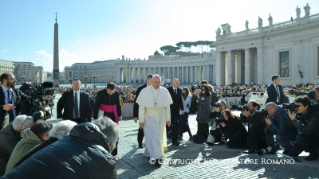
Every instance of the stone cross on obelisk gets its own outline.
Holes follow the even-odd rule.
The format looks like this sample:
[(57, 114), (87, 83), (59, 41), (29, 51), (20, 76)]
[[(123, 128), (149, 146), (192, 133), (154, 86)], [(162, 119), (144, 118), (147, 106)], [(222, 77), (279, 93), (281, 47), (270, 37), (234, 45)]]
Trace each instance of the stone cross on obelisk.
[(60, 74), (59, 69), (59, 56), (58, 39), (58, 32), (57, 15), (57, 11), (56, 14), (56, 23), (54, 25), (54, 43), (53, 60), (53, 81), (54, 87), (58, 87), (59, 85), (59, 78)]

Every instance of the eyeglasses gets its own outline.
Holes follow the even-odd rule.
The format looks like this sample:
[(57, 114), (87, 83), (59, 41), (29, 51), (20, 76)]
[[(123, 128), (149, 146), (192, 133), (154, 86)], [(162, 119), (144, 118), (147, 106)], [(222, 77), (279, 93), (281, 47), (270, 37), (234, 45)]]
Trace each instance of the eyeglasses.
[(304, 106), (302, 105), (295, 105), (294, 104), (295, 108), (299, 108), (300, 106)]

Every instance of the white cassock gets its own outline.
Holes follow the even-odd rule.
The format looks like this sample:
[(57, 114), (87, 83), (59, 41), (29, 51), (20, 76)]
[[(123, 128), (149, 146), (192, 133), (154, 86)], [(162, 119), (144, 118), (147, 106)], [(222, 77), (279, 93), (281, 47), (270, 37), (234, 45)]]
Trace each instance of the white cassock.
[(136, 101), (139, 105), (139, 122), (144, 124), (144, 129), (145, 141), (146, 145), (144, 155), (155, 159), (164, 158), (164, 150), (167, 151), (166, 127), (166, 122), (170, 120), (170, 106), (173, 102), (170, 94), (166, 88), (160, 87), (156, 90), (152, 85), (143, 89), (140, 93)]

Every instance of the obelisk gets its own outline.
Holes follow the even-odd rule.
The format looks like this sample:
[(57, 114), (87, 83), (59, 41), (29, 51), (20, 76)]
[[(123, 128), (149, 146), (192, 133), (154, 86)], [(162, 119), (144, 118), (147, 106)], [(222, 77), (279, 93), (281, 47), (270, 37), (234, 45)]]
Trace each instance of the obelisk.
[(59, 85), (59, 78), (60, 74), (59, 69), (59, 56), (58, 39), (58, 31), (57, 16), (57, 12), (56, 15), (56, 23), (54, 25), (54, 41), (53, 58), (53, 81), (54, 87), (58, 87)]

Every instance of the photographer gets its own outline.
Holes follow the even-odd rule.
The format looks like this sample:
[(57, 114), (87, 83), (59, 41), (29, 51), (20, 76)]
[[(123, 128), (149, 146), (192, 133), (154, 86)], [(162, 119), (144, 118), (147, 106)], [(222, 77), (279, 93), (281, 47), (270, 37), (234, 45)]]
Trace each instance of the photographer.
[(266, 116), (265, 120), (267, 127), (266, 131), (267, 141), (268, 146), (274, 146), (275, 144), (273, 135), (276, 135), (276, 139), (277, 143), (283, 147), (285, 149), (284, 154), (289, 150), (290, 146), (291, 146), (290, 141), (295, 141), (295, 137), (292, 132), (288, 132), (288, 126), (286, 122), (286, 112), (284, 108), (280, 106), (277, 106), (275, 103), (271, 102), (266, 104), (267, 114), (268, 112), (268, 119)]
[(208, 123), (210, 122), (210, 118), (209, 117), (212, 109), (211, 108), (210, 102), (211, 100), (211, 95), (209, 89), (207, 85), (202, 85), (201, 88), (201, 94), (198, 93), (197, 95), (198, 99), (198, 108), (197, 117), (196, 119), (198, 123), (198, 128), (195, 142), (198, 144), (204, 143), (208, 136), (209, 130)]
[[(222, 114), (225, 109), (226, 111), (226, 102), (222, 100), (215, 103), (217, 104), (213, 106), (213, 111), (210, 116), (211, 119), (213, 119), (211, 123), (211, 127), (210, 133), (215, 139), (214, 143), (219, 142), (219, 144), (225, 144), (224, 141), (224, 137), (222, 141), (222, 139), (223, 131), (222, 133), (221, 127), (219, 123), (219, 121), (223, 121), (224, 119)], [(216, 120), (219, 119), (218, 121)]]
[(266, 137), (264, 131), (266, 125), (264, 121), (264, 117), (260, 114), (257, 114), (254, 112), (260, 108), (260, 106), (256, 101), (250, 100), (247, 105), (248, 111), (246, 110), (242, 110), (242, 115), (246, 117), (247, 118), (248, 126), (248, 141), (247, 145), (248, 153), (255, 153), (256, 148), (257, 149), (262, 149), (267, 147), (267, 142)]
[(319, 113), (314, 106), (311, 106), (310, 100), (306, 97), (297, 97), (295, 100), (294, 106), (296, 110), (296, 113), (289, 110), (288, 109), (288, 114), (290, 119), (293, 126), (297, 128), (299, 134), (297, 136), (297, 143), (290, 149), (288, 153), (292, 156), (297, 156), (304, 150), (308, 151), (310, 153), (308, 157), (305, 158), (305, 160), (312, 161), (317, 159), (318, 157), (318, 153), (317, 149), (319, 142), (319, 118), (318, 120)]
[[(235, 117), (234, 114), (228, 109), (223, 112), (223, 116), (226, 122), (228, 123), (226, 125), (223, 121), (219, 124), (223, 127), (221, 128), (225, 135), (226, 145), (229, 148), (243, 148), (246, 146), (247, 140), (247, 132), (245, 127), (236, 115)], [(228, 138), (228, 142), (227, 140)]]

